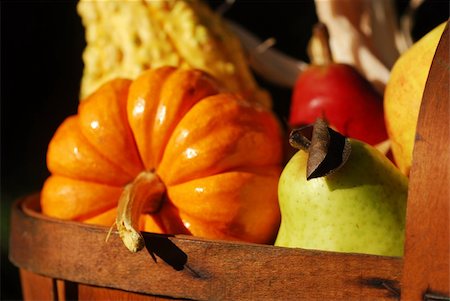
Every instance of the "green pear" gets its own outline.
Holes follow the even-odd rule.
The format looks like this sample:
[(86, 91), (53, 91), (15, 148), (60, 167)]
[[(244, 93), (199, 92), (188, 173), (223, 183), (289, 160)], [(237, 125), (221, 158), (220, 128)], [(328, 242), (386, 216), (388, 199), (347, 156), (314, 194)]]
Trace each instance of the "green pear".
[(309, 151), (301, 150), (295, 153), (285, 167), (280, 177), (278, 191), (282, 219), (275, 245), (280, 246), (340, 252), (360, 253), (389, 256), (403, 256), (403, 254), (407, 192), (408, 188), (408, 180), (393, 163), (375, 148), (370, 145), (360, 141), (344, 137), (351, 148), (345, 157), (346, 161), (337, 169), (330, 173), (307, 180), (308, 159), (312, 155), (311, 146)]

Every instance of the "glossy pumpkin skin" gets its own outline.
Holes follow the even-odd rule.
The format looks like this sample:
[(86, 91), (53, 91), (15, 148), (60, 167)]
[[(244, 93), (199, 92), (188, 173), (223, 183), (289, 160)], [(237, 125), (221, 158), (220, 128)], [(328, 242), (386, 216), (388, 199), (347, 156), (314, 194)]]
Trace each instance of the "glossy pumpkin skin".
[(281, 172), (282, 150), (281, 128), (272, 112), (248, 103), (235, 94), (222, 93), (214, 79), (197, 70), (183, 70), (170, 67), (164, 67), (147, 71), (134, 81), (119, 79), (108, 82), (80, 103), (78, 114), (67, 118), (57, 130), (49, 145), (47, 156), (47, 164), (51, 174), (44, 184), (41, 195), (42, 213), (59, 218), (109, 226), (115, 223), (118, 200), (125, 186), (130, 183), (141, 173), (154, 172), (165, 186), (165, 193), (161, 197), (159, 211), (150, 214), (144, 212), (140, 218), (140, 230), (159, 233), (186, 234), (217, 239), (240, 240), (259, 243), (272, 243), (279, 226), (280, 218), (277, 196), (277, 183)]

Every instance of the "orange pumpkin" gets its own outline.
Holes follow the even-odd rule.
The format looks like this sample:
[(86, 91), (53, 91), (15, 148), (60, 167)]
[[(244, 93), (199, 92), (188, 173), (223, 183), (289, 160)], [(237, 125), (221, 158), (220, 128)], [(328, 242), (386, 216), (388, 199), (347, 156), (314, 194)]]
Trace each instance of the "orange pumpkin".
[(108, 82), (80, 103), (77, 115), (69, 117), (60, 125), (49, 145), (46, 164), (52, 175), (46, 180), (41, 193), (41, 204), (43, 213), (57, 218), (110, 226), (116, 222), (125, 244), (140, 230), (159, 233), (186, 234), (215, 239), (240, 240), (259, 243), (272, 243), (278, 229), (280, 218), (277, 196), (277, 182), (281, 171), (282, 153), (281, 127), (272, 112), (248, 103), (237, 95), (222, 92), (214, 79), (199, 70), (184, 70), (171, 67), (163, 67), (145, 72), (135, 80), (118, 79)]

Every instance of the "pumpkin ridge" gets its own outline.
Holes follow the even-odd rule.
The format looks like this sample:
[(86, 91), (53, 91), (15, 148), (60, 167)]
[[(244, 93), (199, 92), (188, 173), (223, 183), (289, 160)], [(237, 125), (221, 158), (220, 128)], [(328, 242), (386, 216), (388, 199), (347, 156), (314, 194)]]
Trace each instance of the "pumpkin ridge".
[(75, 220), (74, 218), (75, 221), (84, 222), (87, 220), (91, 219), (98, 216), (107, 211), (114, 209), (114, 208), (118, 205), (114, 203), (109, 206), (106, 206), (102, 208), (98, 208), (97, 210), (93, 211), (91, 211), (83, 215), (78, 216)]
[[(281, 142), (281, 132), (276, 121), (270, 112), (260, 106), (256, 107), (246, 101), (236, 97), (234, 93), (219, 93), (205, 98), (194, 105), (183, 117), (177, 125), (167, 143), (169, 152), (165, 152), (157, 170), (163, 180), (169, 185), (175, 185), (193, 178), (198, 178), (247, 165), (262, 166), (269, 164), (280, 164), (282, 158)], [(253, 145), (261, 146), (263, 142), (267, 145), (266, 150), (252, 148)], [(273, 131), (272, 127), (278, 129)]]
[(167, 80), (175, 71), (175, 67), (166, 66), (156, 69), (150, 69), (144, 72), (134, 80), (130, 86), (126, 107), (128, 120), (139, 155), (146, 170), (154, 169), (156, 165), (155, 155), (153, 151), (154, 126), (154, 122), (160, 100), (161, 90)]
[[(279, 208), (277, 202), (273, 203), (267, 200), (277, 199), (277, 180), (281, 170), (279, 166), (273, 165), (264, 175), (241, 171), (232, 171), (225, 173), (220, 173), (211, 177), (194, 180), (181, 184), (167, 187), (167, 193), (170, 200), (179, 211), (180, 218), (189, 225), (188, 229), (196, 236), (207, 237), (216, 237), (232, 239), (238, 237), (254, 242), (262, 242), (272, 239), (273, 231), (269, 231), (272, 227), (276, 228), (278, 222)], [(259, 225), (261, 216), (270, 217), (269, 221)], [(241, 232), (233, 233), (237, 229), (241, 229)], [(227, 231), (218, 229), (218, 224), (220, 229), (227, 229)]]
[[(120, 185), (112, 185), (122, 187), (131, 181), (134, 177), (134, 176), (124, 169), (118, 164), (113, 160), (112, 160), (99, 151), (97, 147), (89, 141), (82, 131), (80, 129), (80, 135), (84, 137), (85, 141), (85, 143), (89, 145), (97, 154), (100, 157), (107, 162), (123, 172), (123, 173), (128, 175), (130, 177), (129, 178), (128, 182), (119, 184)], [(99, 181), (89, 180), (89, 182), (94, 182), (94, 183), (110, 185), (109, 183), (105, 183), (101, 181), (100, 182), (100, 178)], [(77, 120), (78, 122), (78, 126), (80, 126), (79, 124), (79, 120)]]
[(116, 186), (120, 186), (128, 183), (132, 176), (127, 173), (120, 167), (100, 153), (95, 146), (90, 143), (80, 130), (77, 115), (71, 115), (66, 118), (57, 129), (54, 135), (48, 146), (46, 160), (48, 169), (52, 174), (56, 174), (75, 179), (82, 179), (87, 181)]
[(180, 180), (182, 181), (170, 183), (167, 187), (173, 187), (178, 185), (182, 185), (188, 183), (192, 181), (204, 179), (209, 177), (213, 177), (222, 174), (237, 172), (247, 173), (262, 176), (273, 176), (274, 174), (273, 169), (279, 169), (279, 173), (281, 174), (281, 169), (278, 164), (273, 164), (269, 165), (261, 165), (247, 166), (243, 165), (233, 166), (224, 170), (214, 171), (210, 173), (201, 174), (201, 175), (197, 177), (193, 176), (188, 179)]
[(187, 226), (181, 219), (179, 209), (175, 205), (168, 197), (166, 192), (160, 211), (154, 214), (142, 214), (140, 218), (143, 223), (142, 228), (143, 231), (165, 234), (178, 234), (193, 235), (186, 227)]
[(100, 184), (62, 176), (53, 173), (44, 183), (41, 193), (41, 206), (43, 214), (62, 219), (78, 220), (80, 216), (88, 215), (90, 211), (95, 211), (99, 208), (105, 208), (113, 205), (117, 205), (117, 200), (122, 192), (123, 188), (104, 184)]
[(124, 169), (134, 177), (145, 168), (144, 167), (136, 146), (136, 142), (128, 119), (126, 106), (130, 85), (132, 81), (127, 79), (114, 79), (104, 84), (96, 91), (79, 103), (78, 112), (80, 128), (85, 137), (95, 146), (100, 153), (121, 165), (121, 168)]
[[(153, 136), (161, 136), (159, 143), (155, 148), (155, 168), (157, 169), (164, 155), (168, 142), (173, 134), (178, 125), (185, 116), (191, 112), (194, 107), (208, 97), (219, 93), (219, 88), (216, 81), (203, 72), (193, 69), (186, 70), (182, 69), (176, 69), (176, 71), (170, 74), (161, 87), (153, 126), (152, 125)], [(162, 123), (158, 115), (161, 109), (165, 112), (166, 120)], [(158, 128), (158, 122), (162, 126)]]

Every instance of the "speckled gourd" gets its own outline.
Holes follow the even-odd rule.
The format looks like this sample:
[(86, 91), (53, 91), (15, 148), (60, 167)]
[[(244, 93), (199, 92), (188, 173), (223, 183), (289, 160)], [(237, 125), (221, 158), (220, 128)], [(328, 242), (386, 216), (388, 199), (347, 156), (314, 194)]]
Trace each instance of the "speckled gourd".
[(244, 93), (247, 99), (261, 104), (267, 108), (271, 107), (271, 99), (269, 94), (258, 86), (248, 65), (247, 60), (239, 40), (227, 26), (222, 17), (201, 0), (167, 0), (163, 1), (107, 0), (101, 1), (81, 0), (78, 4), (77, 8), (85, 28), (86, 46), (83, 55), (84, 69), (81, 84), (81, 98), (83, 99), (108, 80), (120, 77), (134, 79), (144, 70), (164, 66), (188, 67), (202, 70), (213, 76), (229, 91)]

